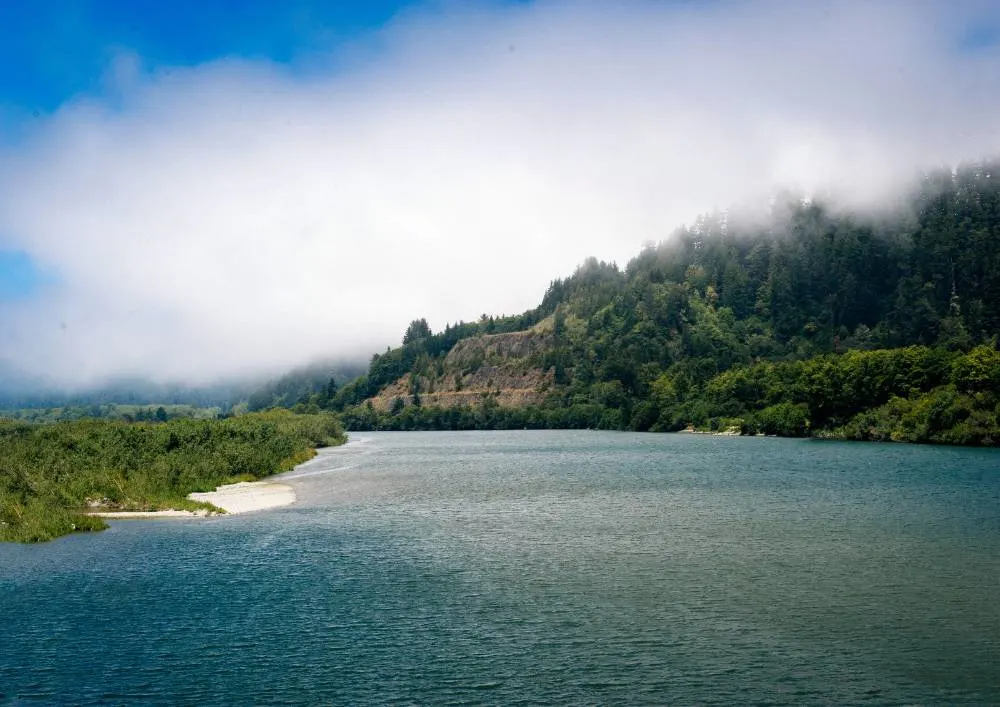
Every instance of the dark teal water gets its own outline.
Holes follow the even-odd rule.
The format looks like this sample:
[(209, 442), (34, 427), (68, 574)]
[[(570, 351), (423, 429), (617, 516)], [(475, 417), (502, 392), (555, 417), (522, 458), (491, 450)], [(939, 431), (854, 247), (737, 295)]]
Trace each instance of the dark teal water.
[(220, 519), (119, 522), (106, 533), (70, 537), (42, 546), (0, 545), (0, 703), (327, 704), (1000, 704), (1000, 455), (995, 451), (746, 438), (575, 432), (368, 434), (291, 472), (301, 502), (286, 509)]

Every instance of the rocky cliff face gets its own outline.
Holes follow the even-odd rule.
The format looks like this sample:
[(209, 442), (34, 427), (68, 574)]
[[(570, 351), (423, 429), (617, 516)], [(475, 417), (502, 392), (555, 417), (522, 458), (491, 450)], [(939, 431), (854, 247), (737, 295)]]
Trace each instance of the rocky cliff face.
[(542, 357), (552, 345), (552, 335), (538, 328), (528, 331), (476, 336), (458, 342), (442, 361), (428, 361), (381, 391), (371, 402), (375, 408), (383, 411), (392, 409), (398, 398), (405, 405), (413, 405), (416, 392), (422, 405), (446, 407), (475, 406), (490, 398), (503, 407), (521, 407), (541, 403), (553, 384), (553, 372), (542, 370)]

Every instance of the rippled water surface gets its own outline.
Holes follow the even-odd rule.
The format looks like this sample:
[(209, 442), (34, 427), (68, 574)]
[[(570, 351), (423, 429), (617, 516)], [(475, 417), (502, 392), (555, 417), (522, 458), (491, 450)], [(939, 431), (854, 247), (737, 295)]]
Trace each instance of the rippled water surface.
[(245, 516), (202, 520), (117, 522), (105, 533), (69, 537), (41, 546), (0, 545), (0, 703), (454, 704), (823, 703), (910, 704), (1000, 703), (1000, 455), (995, 451), (765, 439), (585, 432), (366, 433), (289, 474), (301, 501), (292, 507)]

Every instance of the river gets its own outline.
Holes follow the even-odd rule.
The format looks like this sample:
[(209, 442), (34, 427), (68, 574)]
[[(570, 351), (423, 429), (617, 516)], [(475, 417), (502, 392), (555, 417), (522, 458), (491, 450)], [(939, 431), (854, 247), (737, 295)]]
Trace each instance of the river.
[(1000, 704), (1000, 451), (777, 439), (573, 431), (362, 434), (285, 475), (300, 500), (283, 509), (228, 518), (116, 522), (104, 533), (71, 536), (38, 546), (0, 545), (0, 704), (832, 704)]

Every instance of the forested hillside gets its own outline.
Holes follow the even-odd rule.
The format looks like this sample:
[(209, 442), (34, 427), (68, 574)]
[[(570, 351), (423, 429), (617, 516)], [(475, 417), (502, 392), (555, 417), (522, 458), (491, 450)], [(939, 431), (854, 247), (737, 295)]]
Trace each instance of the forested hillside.
[[(510, 427), (592, 427), (644, 430), (710, 429), (800, 435), (820, 433), (857, 438), (989, 444), (998, 439), (998, 333), (1000, 329), (1000, 190), (994, 162), (925, 174), (906, 204), (889, 213), (861, 214), (836, 209), (820, 201), (789, 199), (775, 201), (766, 219), (740, 219), (725, 213), (706, 216), (644, 250), (623, 268), (590, 259), (569, 278), (554, 280), (537, 308), (523, 314), (449, 326), (435, 335), (422, 319), (411, 323), (401, 347), (373, 357), (367, 373), (319, 402), (341, 412), (349, 429), (456, 429)], [(471, 350), (496, 350), (489, 336), (533, 330), (543, 343), (519, 355), (458, 361), (451, 353), (460, 341)], [(534, 382), (533, 395), (512, 396), (477, 372), (492, 365), (497, 372), (518, 371)], [(438, 400), (428, 395), (444, 389), (467, 393)]]

